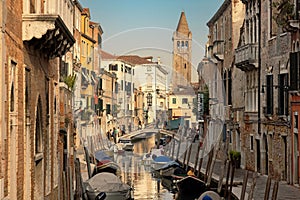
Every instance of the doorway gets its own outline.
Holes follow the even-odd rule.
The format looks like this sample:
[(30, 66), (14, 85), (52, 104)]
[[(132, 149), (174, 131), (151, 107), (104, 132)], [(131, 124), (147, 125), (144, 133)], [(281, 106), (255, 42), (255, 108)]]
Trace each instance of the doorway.
[(263, 138), (265, 150), (265, 174), (268, 175), (268, 166), (269, 162), (268, 153), (268, 143), (266, 135), (264, 133)]
[(256, 158), (256, 164), (257, 172), (261, 172), (261, 157), (260, 153), (261, 155), (260, 147), (260, 143), (259, 139), (256, 139), (256, 154), (257, 152), (256, 156), (257, 160)]

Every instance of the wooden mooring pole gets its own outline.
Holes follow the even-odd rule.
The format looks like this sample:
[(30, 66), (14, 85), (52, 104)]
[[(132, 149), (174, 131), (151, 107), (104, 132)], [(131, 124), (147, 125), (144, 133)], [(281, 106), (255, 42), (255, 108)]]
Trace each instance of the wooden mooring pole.
[(272, 177), (268, 176), (266, 186), (264, 198), (264, 200), (268, 200), (269, 199), (269, 195), (271, 186), (271, 178)]
[(192, 147), (192, 142), (189, 147), (188, 157), (186, 165), (186, 170), (188, 170), (190, 158)]
[(244, 176), (242, 188), (240, 200), (244, 200), (245, 199), (245, 195), (248, 179), (248, 174), (249, 174), (248, 170), (246, 170)]

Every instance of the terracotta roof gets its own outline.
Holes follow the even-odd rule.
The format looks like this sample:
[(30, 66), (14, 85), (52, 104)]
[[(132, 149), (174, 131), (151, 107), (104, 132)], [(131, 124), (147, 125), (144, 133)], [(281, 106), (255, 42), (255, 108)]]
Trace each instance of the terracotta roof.
[(102, 49), (100, 50), (101, 58), (104, 60), (113, 60), (117, 59), (117, 56), (116, 56), (104, 51)]
[(89, 8), (83, 8), (82, 14), (88, 14), (86, 15), (90, 16), (90, 12)]
[(181, 12), (181, 14), (178, 25), (176, 31), (183, 34), (187, 34), (186, 35), (190, 33), (190, 32), (187, 21), (186, 17), (184, 12)]
[(125, 55), (127, 56), (123, 55), (125, 56), (119, 56), (118, 59), (120, 60), (124, 60), (122, 61), (128, 62), (134, 65), (149, 64), (153, 64), (155, 63), (148, 60), (145, 58), (140, 57), (136, 55)]

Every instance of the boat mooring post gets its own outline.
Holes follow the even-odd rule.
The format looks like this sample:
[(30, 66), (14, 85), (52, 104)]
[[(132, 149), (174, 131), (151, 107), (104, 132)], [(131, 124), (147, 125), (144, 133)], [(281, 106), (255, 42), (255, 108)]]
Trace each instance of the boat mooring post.
[(189, 147), (188, 159), (187, 160), (186, 166), (186, 170), (188, 170), (190, 158), (192, 147), (192, 142)]
[(88, 173), (88, 177), (91, 178), (92, 177), (91, 170), (90, 161), (88, 149), (87, 149), (85, 145), (84, 148), (86, 159)]

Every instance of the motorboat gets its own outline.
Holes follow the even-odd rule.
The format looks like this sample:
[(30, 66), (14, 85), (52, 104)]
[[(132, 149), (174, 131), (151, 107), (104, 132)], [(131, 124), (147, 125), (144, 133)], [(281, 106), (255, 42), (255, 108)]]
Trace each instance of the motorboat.
[(121, 169), (119, 165), (113, 161), (111, 160), (102, 160), (97, 162), (96, 166), (95, 166), (92, 174), (93, 176), (99, 173), (106, 172), (112, 173), (118, 176), (120, 176), (121, 172)]
[(167, 156), (161, 155), (163, 156), (159, 156), (155, 158), (154, 158), (151, 165), (154, 170), (158, 170), (162, 168), (165, 165), (171, 161), (171, 159)]
[(177, 173), (181, 168), (181, 172), (180, 174), (186, 173), (185, 172), (185, 170), (181, 167), (179, 163), (175, 161), (171, 161), (167, 163), (160, 168), (158, 169), (161, 176), (166, 177), (172, 177), (173, 174), (174, 176), (176, 171)]
[(105, 192), (106, 196), (105, 200), (128, 200), (132, 199), (131, 191), (132, 191), (131, 187), (127, 184), (123, 183), (120, 179), (120, 178), (113, 174), (111, 173), (103, 172), (97, 174), (89, 179), (84, 183), (88, 198), (94, 200), (100, 192)]
[(119, 144), (122, 144), (122, 147), (124, 151), (133, 151), (134, 147), (134, 145), (131, 141), (130, 139), (120, 139)]
[(157, 149), (151, 149), (151, 151), (150, 152), (143, 155), (142, 159), (142, 163), (146, 166), (151, 166), (152, 163), (155, 158), (160, 156), (164, 155), (164, 150), (161, 148)]
[(176, 183), (179, 193), (184, 196), (185, 194), (191, 196), (191, 195), (196, 197), (197, 198), (204, 192), (206, 191), (206, 186), (205, 182), (204, 182), (196, 177), (192, 176), (187, 176), (177, 181)]

